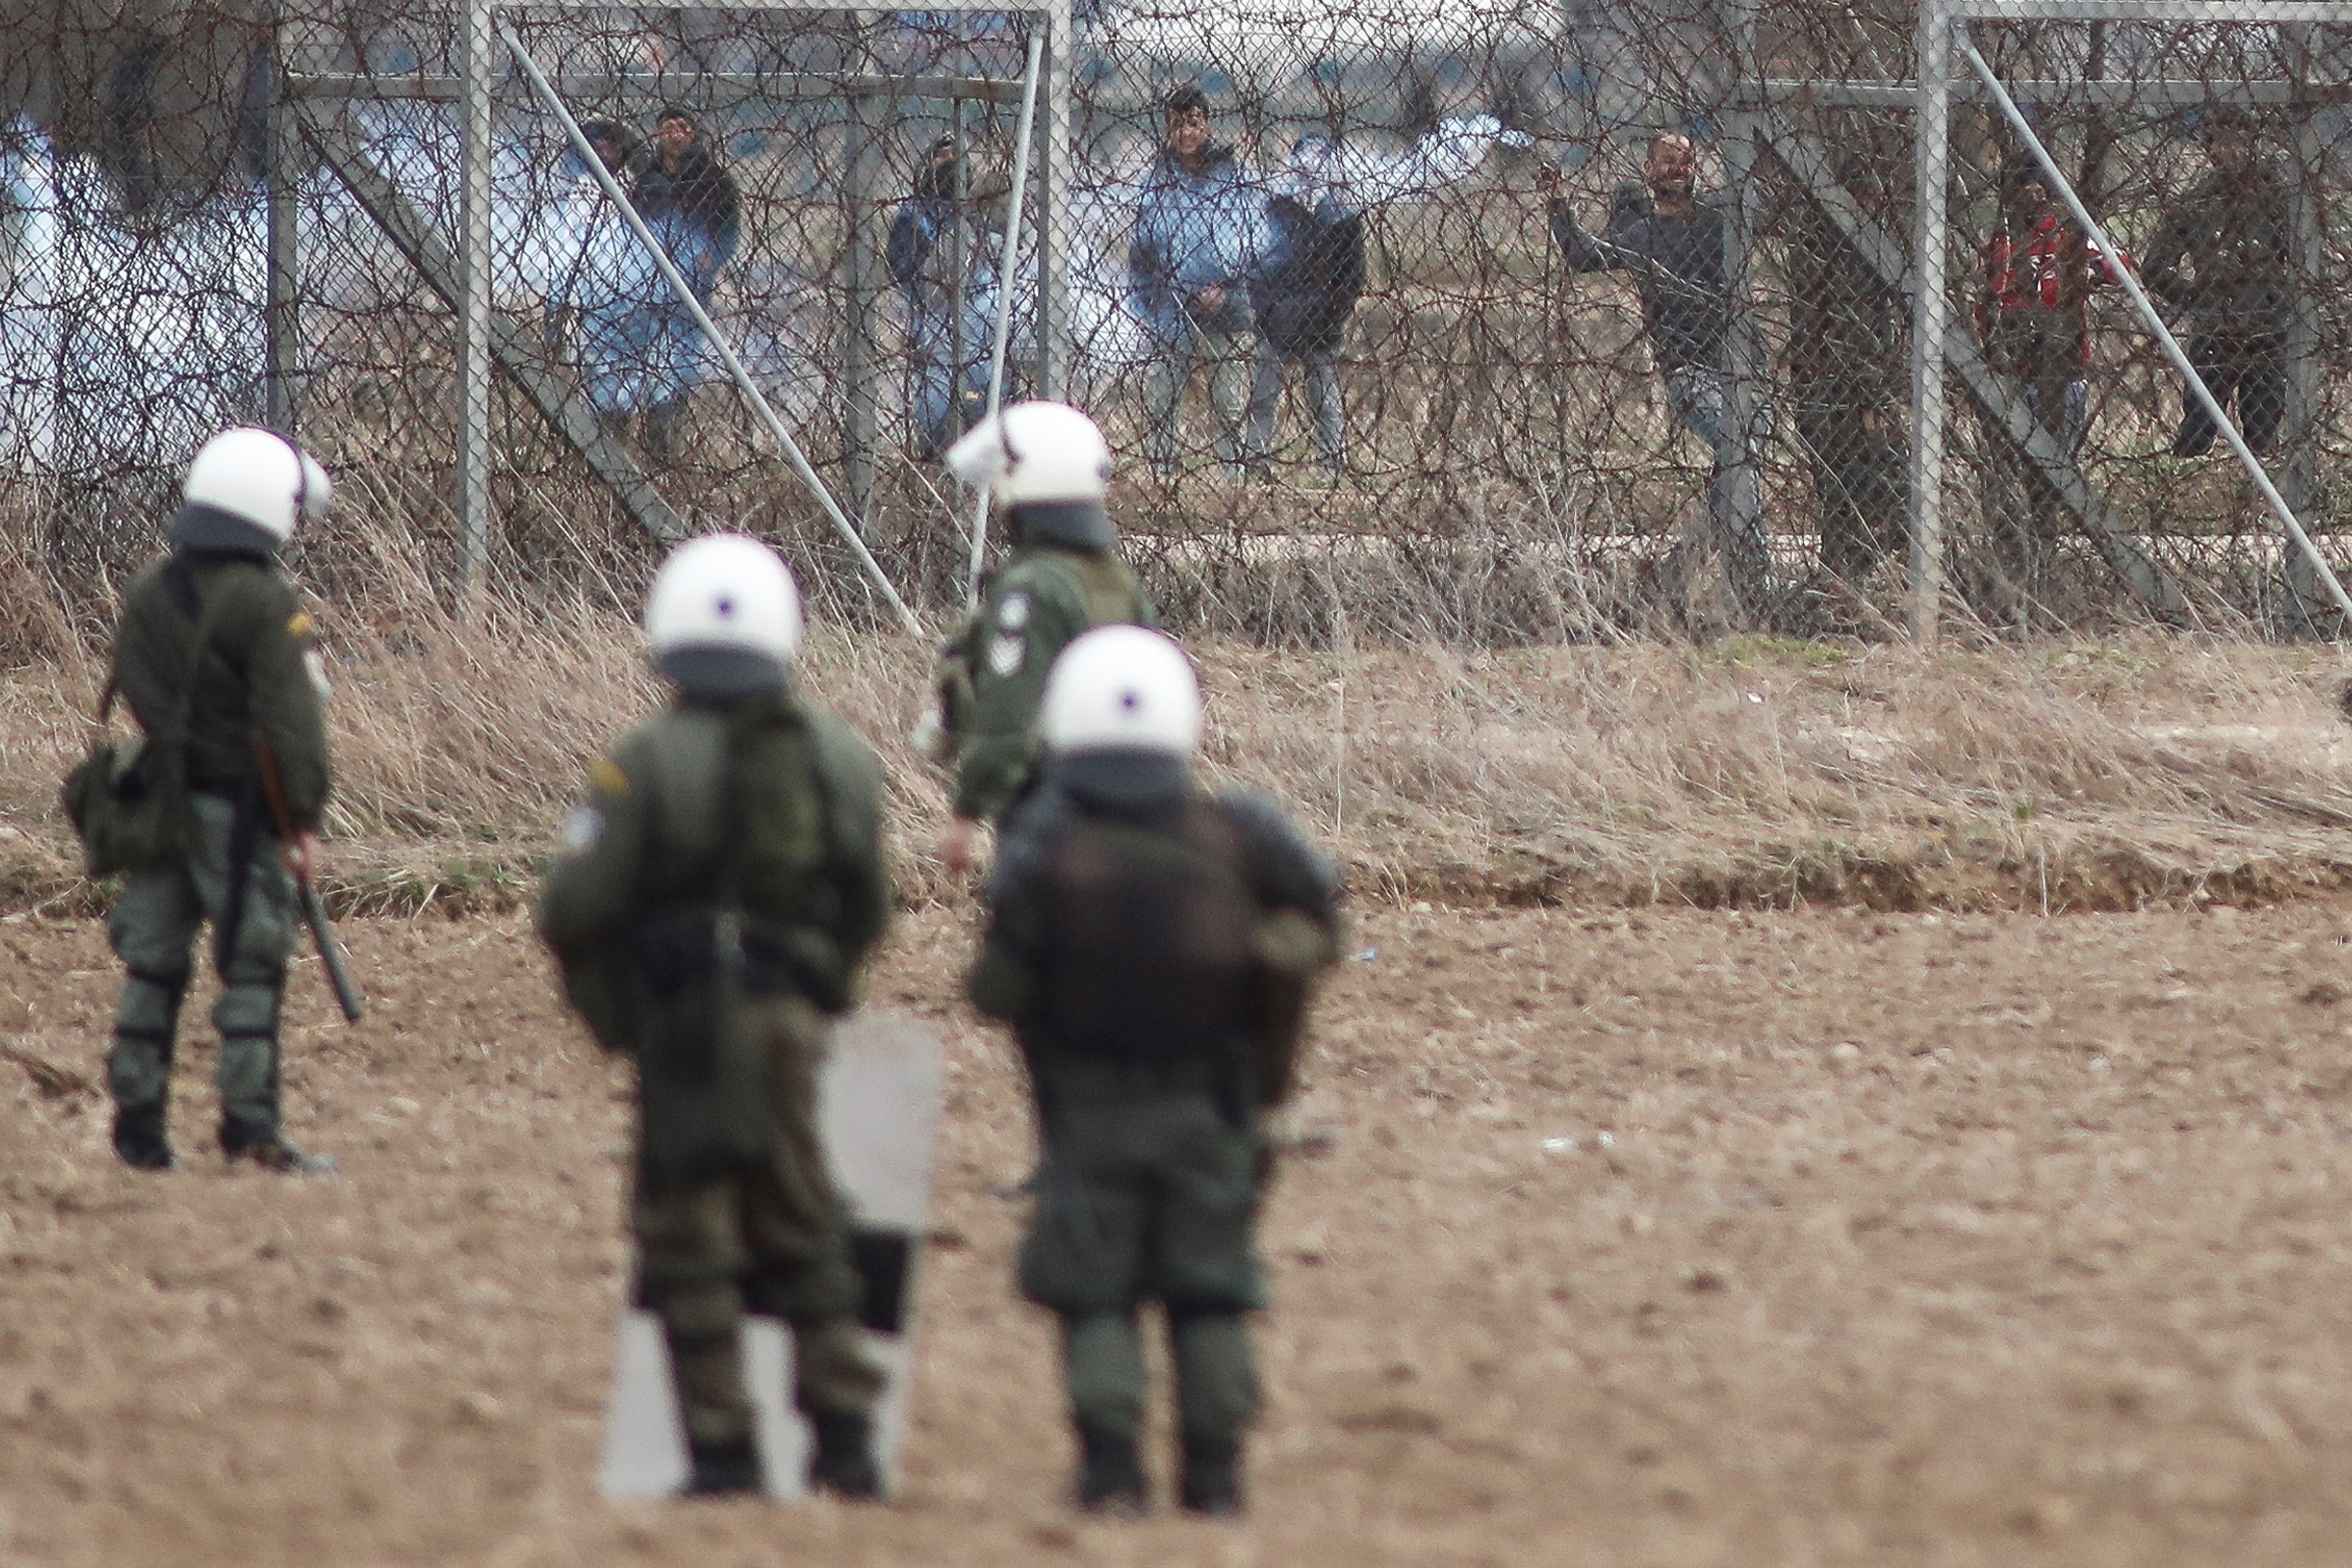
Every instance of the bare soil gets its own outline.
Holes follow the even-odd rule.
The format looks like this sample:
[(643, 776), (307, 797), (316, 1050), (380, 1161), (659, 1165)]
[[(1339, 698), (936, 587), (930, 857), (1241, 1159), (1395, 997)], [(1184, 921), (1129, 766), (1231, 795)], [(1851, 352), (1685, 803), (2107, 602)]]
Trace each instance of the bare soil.
[(96, 923), (9, 917), (0, 937), (0, 1562), (30, 1564), (1109, 1563), (2303, 1563), (2342, 1559), (2352, 1489), (2352, 1258), (2340, 1210), (2352, 1179), (2352, 919), (2305, 902), (2257, 912), (2029, 916), (1381, 909), (1362, 915), (1328, 1008), (1302, 1119), (1334, 1142), (1283, 1172), (1265, 1228), (1280, 1303), (1262, 1326), (1267, 1405), (1244, 1525), (1078, 1523), (1061, 1503), (1067, 1468), (1047, 1322), (1010, 1291), (1028, 1125), (1010, 1051), (953, 1001), (966, 918), (934, 908), (902, 922), (873, 1000), (930, 1016), (950, 1044), (950, 1082), (908, 1483), (896, 1508), (604, 1505), (593, 1482), (621, 1272), (627, 1081), (564, 1020), (526, 927), (516, 918), (356, 921), (349, 934), (375, 1006), (361, 1029), (332, 1024), (314, 964), (295, 976), (287, 1078), (295, 1134), (342, 1160), (339, 1180), (289, 1181), (225, 1169), (210, 1147), (209, 1031), (184, 1046), (175, 1121), (187, 1170), (162, 1179), (120, 1171), (107, 1155), (100, 1053), (114, 975)]

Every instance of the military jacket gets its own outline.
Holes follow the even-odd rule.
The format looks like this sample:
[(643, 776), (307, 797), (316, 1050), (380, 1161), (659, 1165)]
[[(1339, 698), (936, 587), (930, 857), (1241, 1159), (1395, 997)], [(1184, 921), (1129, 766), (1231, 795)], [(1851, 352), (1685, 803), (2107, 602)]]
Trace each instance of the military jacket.
[(1112, 555), (1035, 542), (1020, 547), (1007, 561), (949, 653), (971, 682), (968, 711), (952, 713), (959, 766), (952, 807), (957, 816), (975, 819), (994, 816), (1011, 804), (1028, 779), (1036, 757), (1034, 725), (1049, 668), (1065, 647), (1087, 629), (1112, 622), (1156, 626), (1157, 612), (1125, 564)]
[(782, 693), (724, 705), (682, 701), (642, 726), (593, 768), (587, 795), (568, 819), (538, 910), (541, 931), (564, 964), (576, 1003), (608, 1047), (634, 1047), (625, 994), (646, 965), (659, 961), (663, 932), (687, 929), (723, 909), (740, 912), (752, 990), (802, 994), (830, 1013), (852, 1005), (857, 965), (884, 929), (892, 900), (880, 837), (880, 768), (870, 749), (846, 724), (792, 695)]
[[(266, 557), (241, 553), (182, 550), (139, 571), (129, 586), (112, 654), (115, 686), (142, 728), (152, 732), (167, 723), (189, 681), (187, 774), (193, 788), (234, 794), (257, 775), (253, 735), (265, 738), (276, 758), (292, 821), (300, 831), (316, 829), (331, 788), (331, 769), (323, 711), (325, 680), (314, 650), (314, 625), (293, 584)], [(196, 623), (208, 608), (215, 611), (208, 646), (191, 668), (186, 651)]]
[(1339, 937), (1337, 875), (1268, 799), (1245, 791), (1213, 795), (1192, 788), (1155, 803), (1129, 805), (1094, 797), (1051, 773), (1012, 817), (988, 886), (990, 924), (970, 991), (982, 1011), (1012, 1022), (1041, 1083), (1075, 1072), (1094, 1082), (1188, 1083), (1255, 1105), (1277, 1101), (1288, 1089), (1298, 1024), (1296, 993), (1336, 958)]

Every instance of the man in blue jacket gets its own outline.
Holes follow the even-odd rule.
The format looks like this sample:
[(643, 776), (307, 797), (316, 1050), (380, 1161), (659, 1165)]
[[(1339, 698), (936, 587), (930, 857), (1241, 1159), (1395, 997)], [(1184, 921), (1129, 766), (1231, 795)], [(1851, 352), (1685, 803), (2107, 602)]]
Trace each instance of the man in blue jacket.
[(1216, 452), (1228, 474), (1237, 474), (1243, 458), (1254, 342), (1249, 282), (1258, 269), (1264, 224), (1263, 196), (1238, 163), (1231, 146), (1213, 141), (1205, 97), (1195, 85), (1173, 90), (1165, 103), (1165, 143), (1142, 179), (1129, 257), (1129, 302), (1150, 342), (1152, 358), (1147, 374), (1147, 455), (1155, 472), (1172, 475), (1178, 464), (1180, 412), (1185, 387), (1196, 365), (1206, 362), (1217, 422)]

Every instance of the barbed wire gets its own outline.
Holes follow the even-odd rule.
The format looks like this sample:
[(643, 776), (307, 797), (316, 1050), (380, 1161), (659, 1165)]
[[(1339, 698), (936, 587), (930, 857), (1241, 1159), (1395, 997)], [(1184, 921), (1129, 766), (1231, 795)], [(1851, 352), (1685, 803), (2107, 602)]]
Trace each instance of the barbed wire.
[[(1066, 394), (1097, 414), (1118, 457), (1118, 514), (1161, 592), (1192, 622), (1245, 635), (1324, 637), (1333, 620), (1476, 640), (1600, 635), (1664, 622), (1873, 633), (1900, 623), (1907, 548), (1914, 17), (1867, 5), (1442, 6), (1395, 3), (1331, 11), (1109, 4), (1083, 17), (1070, 55), (1071, 161), (1020, 206), (1033, 239), (1008, 288), (997, 275), (1026, 16), (516, 8), (507, 13), (628, 185), (767, 398), (854, 510), (902, 588), (940, 607), (960, 596), (958, 499), (935, 458), (983, 400), (990, 330), (1009, 291), (1017, 396), (1060, 321)], [(165, 6), (136, 25), (74, 5), (0, 18), (15, 76), (0, 132), (0, 462), (18, 477), (11, 528), (63, 572), (112, 572), (142, 553), (187, 452), (225, 419), (288, 417), (357, 484), (366, 518), (448, 568), (457, 547), (457, 282), (460, 48), (446, 7), (262, 7)], [(1957, 609), (1996, 627), (2095, 627), (2142, 613), (2112, 553), (2126, 536), (2210, 626), (2293, 631), (2319, 626), (2263, 512), (2025, 155), (1980, 101), (1962, 94), (1944, 279), (1972, 353), (1942, 481)], [(2035, 22), (1976, 29), (2074, 185), (2116, 236), (2291, 500), (2331, 552), (2352, 468), (2347, 28)], [(492, 426), (500, 574), (566, 580), (650, 548), (582, 449), (591, 427), (686, 526), (748, 526), (790, 539), (851, 614), (860, 592), (692, 325), (540, 106), (509, 84), (494, 118), (492, 287), (506, 367)], [(330, 532), (310, 544), (317, 574), (360, 584), (377, 547)], [(389, 203), (441, 248), (439, 277), (385, 221)], [(2040, 426), (2059, 465), (2025, 457), (2019, 431)]]

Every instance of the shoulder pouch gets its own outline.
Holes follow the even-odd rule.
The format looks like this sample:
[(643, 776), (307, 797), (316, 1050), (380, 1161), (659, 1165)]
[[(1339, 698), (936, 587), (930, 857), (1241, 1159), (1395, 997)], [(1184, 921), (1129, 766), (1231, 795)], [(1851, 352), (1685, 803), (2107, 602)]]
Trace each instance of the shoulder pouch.
[[(170, 717), (158, 732), (117, 742), (103, 733), (118, 692), (111, 676), (94, 716), (100, 734), (63, 783), (60, 803), (83, 846), (86, 871), (92, 879), (166, 863), (185, 850), (187, 835), (186, 731), (194, 683), (226, 595), (218, 595), (195, 616), (186, 682), (176, 696)], [(192, 581), (173, 584), (184, 605), (194, 597)], [(168, 571), (184, 572), (176, 562)]]

